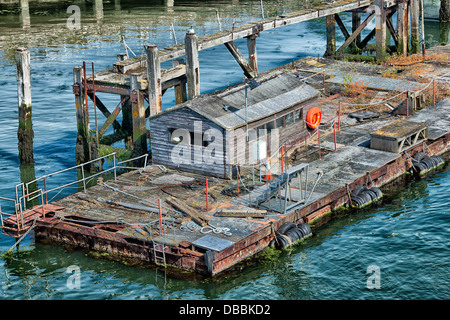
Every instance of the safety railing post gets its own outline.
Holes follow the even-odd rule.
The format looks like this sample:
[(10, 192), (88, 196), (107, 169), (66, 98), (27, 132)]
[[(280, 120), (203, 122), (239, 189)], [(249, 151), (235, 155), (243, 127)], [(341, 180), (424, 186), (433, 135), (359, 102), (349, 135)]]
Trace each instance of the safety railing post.
[(436, 98), (435, 89), (435, 79), (433, 79), (433, 106), (434, 108), (436, 104), (435, 103), (435, 96)]
[(86, 192), (85, 177), (84, 170), (84, 166), (81, 166), (82, 172), (83, 188), (84, 192)]
[(321, 160), (321, 153), (320, 138), (320, 128), (318, 128), (318, 148), (319, 156), (319, 160)]
[(47, 190), (46, 175), (44, 178), (44, 185), (45, 199), (45, 203), (48, 204)]
[(161, 203), (161, 199), (158, 199), (158, 207), (159, 217), (160, 231), (160, 235), (162, 236), (164, 235), (163, 231), (162, 222), (162, 216)]
[(336, 136), (336, 125), (334, 124), (336, 124), (333, 120), (333, 124), (334, 138), (334, 151), (337, 151), (337, 147)]
[(206, 210), (208, 213), (209, 209), (209, 205), (208, 192), (208, 180), (207, 177), (205, 181), (206, 189)]
[(338, 113), (338, 131), (340, 131), (340, 127), (341, 113), (341, 102), (339, 102)]
[(406, 93), (406, 118), (409, 118), (409, 91), (407, 88)]
[(116, 155), (114, 152), (113, 157), (114, 173), (114, 180), (117, 180), (117, 174), (116, 159)]

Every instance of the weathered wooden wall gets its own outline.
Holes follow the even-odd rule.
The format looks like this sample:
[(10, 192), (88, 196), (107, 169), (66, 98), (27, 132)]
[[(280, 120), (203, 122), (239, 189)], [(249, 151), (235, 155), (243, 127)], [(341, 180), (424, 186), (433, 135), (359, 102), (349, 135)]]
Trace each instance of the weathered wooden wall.
[[(151, 151), (153, 163), (157, 164), (161, 164), (171, 168), (177, 168), (184, 171), (219, 177), (228, 177), (229, 173), (225, 158), (225, 143), (226, 135), (224, 131), (221, 127), (195, 112), (187, 108), (181, 108), (171, 112), (165, 113), (155, 118), (150, 118), (151, 136)], [(206, 148), (202, 147), (200, 151), (195, 149), (193, 140), (191, 143), (190, 150), (191, 155), (190, 159), (190, 163), (184, 163), (176, 164), (181, 159), (173, 159), (172, 154), (174, 149), (178, 144), (169, 141), (169, 129), (185, 129), (190, 132), (194, 132), (194, 127), (196, 122), (201, 122), (201, 133), (213, 128), (223, 136), (222, 143), (222, 153), (218, 149), (215, 159), (217, 159), (216, 163), (209, 164), (198, 158), (200, 153), (202, 156)]]

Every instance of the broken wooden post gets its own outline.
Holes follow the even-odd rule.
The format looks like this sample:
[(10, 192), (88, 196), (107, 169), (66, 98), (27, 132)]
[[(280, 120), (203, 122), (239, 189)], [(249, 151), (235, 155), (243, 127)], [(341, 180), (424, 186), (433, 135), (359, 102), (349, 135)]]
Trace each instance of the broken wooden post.
[(76, 152), (76, 163), (80, 164), (91, 160), (91, 152), (89, 132), (89, 124), (88, 115), (86, 111), (85, 102), (85, 93), (83, 81), (83, 67), (79, 66), (74, 68), (74, 79), (73, 92), (75, 96), (76, 113), (77, 123), (77, 129)]
[(16, 52), (17, 81), (18, 95), (18, 111), (19, 123), (17, 135), (18, 137), (18, 141), (19, 157), (21, 164), (29, 164), (34, 162), (33, 149), (33, 142), (34, 134), (32, 126), (32, 115), (31, 92), (30, 54), (29, 50), (26, 48), (18, 48)]
[(200, 95), (200, 83), (199, 64), (198, 43), (198, 39), (193, 29), (191, 29), (186, 33), (185, 40), (186, 62), (187, 85), (188, 89), (188, 94), (190, 100)]
[[(179, 84), (176, 84), (174, 88), (175, 96), (175, 100), (176, 104), (179, 104), (184, 102), (187, 101), (187, 94), (186, 87), (187, 83), (186, 81), (186, 77), (182, 77), (180, 80)], [(181, 64), (185, 64), (184, 60), (182, 59), (174, 59), (172, 63), (173, 67), (175, 67)]]
[(419, 20), (419, 0), (411, 0), (410, 3), (411, 34), (411, 54), (415, 54), (419, 52)]
[(326, 26), (327, 40), (327, 44), (326, 51), (324, 55), (326, 57), (331, 57), (335, 55), (336, 49), (335, 27), (335, 17), (333, 13), (332, 15), (326, 16)]
[(381, 3), (380, 12), (375, 14), (376, 35), (375, 33), (376, 41), (376, 60), (378, 61), (382, 61), (385, 59), (386, 55), (386, 30), (387, 32), (386, 25), (386, 14), (384, 10), (382, 9), (383, 3), (385, 1), (381, 1)]
[(258, 75), (257, 58), (256, 39), (259, 36), (256, 34), (250, 35), (252, 36), (247, 37), (247, 43), (248, 51), (249, 59), (248, 57), (250, 67), (253, 71), (253, 77), (257, 77)]
[(150, 111), (150, 115), (155, 115), (162, 112), (162, 91), (161, 74), (159, 53), (156, 45), (145, 46), (147, 65), (148, 89), (148, 95)]
[(406, 56), (408, 47), (408, 17), (407, 2), (404, 0), (398, 3), (397, 16), (397, 29), (398, 38), (397, 53), (401, 54)]
[(138, 156), (146, 153), (147, 151), (146, 129), (145, 108), (145, 102), (143, 93), (139, 89), (138, 83), (137, 74), (132, 74), (130, 78), (130, 99), (132, 103), (132, 133), (133, 147), (134, 155)]

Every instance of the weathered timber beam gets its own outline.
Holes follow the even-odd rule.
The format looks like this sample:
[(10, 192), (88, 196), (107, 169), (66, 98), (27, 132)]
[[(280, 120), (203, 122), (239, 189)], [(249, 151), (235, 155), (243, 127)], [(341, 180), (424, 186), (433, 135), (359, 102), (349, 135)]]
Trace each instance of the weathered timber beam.
[[(95, 99), (97, 108), (99, 109), (106, 118), (108, 118), (111, 114), (107, 108), (98, 97), (98, 96), (95, 95)], [(114, 120), (112, 124), (115, 131), (120, 131), (122, 128), (120, 124), (117, 120)], [(88, 91), (88, 95), (91, 100), (93, 101), (94, 99), (94, 95), (92, 91)]]
[(100, 141), (100, 144), (105, 145), (111, 145), (116, 142), (125, 139), (123, 138), (127, 138), (120, 132), (116, 132), (108, 135), (104, 135)]
[[(129, 88), (121, 86), (115, 85), (101, 85), (96, 82), (95, 85), (95, 91), (98, 92), (109, 93), (114, 94), (125, 95), (129, 95)], [(93, 87), (92, 83), (87, 83), (87, 87), (89, 91), (93, 91)]]
[[(101, 80), (95, 79), (95, 91), (99, 92), (115, 94), (124, 95), (129, 95), (129, 80), (123, 81), (109, 80), (104, 77)], [(184, 64), (180, 64), (170, 69), (165, 69), (161, 70), (162, 90), (172, 87), (174, 83), (178, 83), (182, 78), (185, 79), (186, 77), (186, 67)], [(139, 77), (138, 85), (140, 90), (148, 90), (148, 81), (142, 77), (143, 78)], [(87, 87), (89, 91), (93, 91), (93, 86), (91, 81), (88, 77)], [(128, 79), (130, 75), (122, 75), (123, 77)]]
[(337, 51), (337, 54), (341, 54), (356, 38), (368, 24), (375, 16), (375, 13), (371, 13), (373, 14), (370, 14), (352, 34)]
[(362, 40), (359, 48), (362, 50), (363, 50), (367, 47), (368, 43), (368, 42), (372, 40), (376, 33), (376, 29), (375, 28)]
[(347, 30), (341, 19), (337, 13), (335, 15), (334, 13), (335, 20), (342, 32), (346, 40), (350, 37), (350, 35)]
[(394, 28), (390, 19), (388, 17), (386, 20), (386, 24), (388, 29), (394, 40), (396, 46), (398, 46), (398, 35)]
[(205, 217), (202, 216), (201, 212), (200, 212), (193, 208), (189, 206), (184, 202), (178, 199), (173, 197), (169, 197), (166, 201), (167, 202), (175, 208), (181, 211), (187, 215), (191, 217), (191, 219), (201, 226), (205, 226), (209, 224), (209, 219)]
[(122, 108), (122, 104), (129, 100), (129, 96), (125, 96), (119, 103), (115, 109), (111, 114), (106, 120), (105, 122), (99, 130), (99, 137), (101, 140), (101, 138), (107, 130), (112, 124), (119, 114)]
[[(286, 13), (280, 16), (273, 18), (268, 18), (234, 27), (235, 28), (222, 31), (202, 37), (198, 38), (198, 50), (202, 50), (232, 41), (238, 39), (248, 37), (261, 31), (298, 23), (330, 15), (341, 12), (369, 6), (374, 0), (346, 1), (345, 0), (335, 3), (290, 13)], [(113, 64), (118, 72), (124, 73), (130, 70), (145, 66), (145, 56), (139, 56)], [(160, 50), (160, 61), (162, 62), (180, 57), (185, 55), (185, 51), (184, 44), (178, 44)]]
[[(376, 34), (376, 29), (374, 28), (361, 42), (359, 48), (362, 50), (364, 50), (367, 46), (369, 42), (370, 41), (371, 41)], [(395, 12), (396, 11), (392, 11), (388, 13), (387, 16), (388, 20)]]
[(241, 68), (243, 69), (244, 73), (244, 74), (247, 78), (251, 79), (255, 77), (255, 73), (253, 69), (252, 69), (247, 61), (237, 47), (233, 41), (231, 41), (224, 44), (229, 51), (238, 63)]

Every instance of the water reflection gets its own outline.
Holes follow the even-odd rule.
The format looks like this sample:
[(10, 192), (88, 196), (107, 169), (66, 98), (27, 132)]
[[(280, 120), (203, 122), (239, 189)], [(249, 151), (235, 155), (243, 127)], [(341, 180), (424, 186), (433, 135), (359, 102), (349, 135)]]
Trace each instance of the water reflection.
[[(35, 174), (35, 165), (33, 164), (20, 164), (20, 175), (21, 181), (24, 185), (25, 186), (30, 182), (35, 180), (36, 179)], [(40, 199), (39, 195), (37, 182), (35, 182), (28, 185), (28, 190), (25, 190), (26, 194), (30, 194), (32, 199), (26, 199), (26, 208), (29, 208), (28, 209), (32, 207), (40, 204)]]
[(30, 21), (29, 4), (28, 0), (20, 0), (21, 9), (21, 13), (20, 15), (23, 29), (26, 29), (30, 27)]

